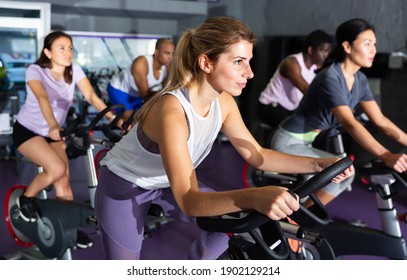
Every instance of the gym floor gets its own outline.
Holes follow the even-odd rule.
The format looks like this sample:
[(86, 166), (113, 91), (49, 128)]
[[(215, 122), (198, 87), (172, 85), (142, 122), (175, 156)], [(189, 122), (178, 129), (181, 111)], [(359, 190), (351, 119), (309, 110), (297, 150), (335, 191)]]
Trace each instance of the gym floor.
[[(242, 172), (244, 161), (235, 151), (229, 142), (216, 142), (212, 151), (208, 157), (201, 165), (198, 170), (198, 176), (203, 183), (212, 186), (217, 185), (223, 190), (244, 187)], [(151, 237), (145, 240), (141, 259), (151, 260), (164, 259), (168, 260), (185, 258), (191, 243), (200, 231), (196, 226), (180, 222), (170, 222), (162, 227), (154, 230)], [(332, 218), (349, 222), (360, 219), (370, 227), (375, 228), (380, 228), (380, 222), (377, 213), (375, 195), (360, 183), (354, 181), (351, 191), (346, 191), (327, 207)], [(36, 173), (36, 167), (27, 162), (12, 160), (0, 160), (1, 179), (0, 184), (0, 200), (4, 203), (7, 190), (13, 185), (18, 184), (27, 185)], [(79, 158), (71, 161), (71, 178), (76, 200), (81, 201), (87, 201), (88, 197), (86, 185), (86, 177), (84, 173), (83, 159)], [(17, 255), (23, 248), (14, 241), (7, 229), (5, 219), (0, 224), (0, 234), (1, 238), (0, 253), (1, 258), (11, 259)], [(94, 240), (94, 247), (83, 250), (79, 249), (72, 252), (72, 258), (79, 260), (103, 260), (104, 256), (99, 234), (90, 230), (89, 232)], [(394, 204), (397, 209), (398, 213), (407, 213), (407, 194), (394, 199)], [(365, 256), (350, 256), (345, 259), (382, 259), (378, 257)], [(407, 224), (401, 224), (403, 235), (407, 237)]]

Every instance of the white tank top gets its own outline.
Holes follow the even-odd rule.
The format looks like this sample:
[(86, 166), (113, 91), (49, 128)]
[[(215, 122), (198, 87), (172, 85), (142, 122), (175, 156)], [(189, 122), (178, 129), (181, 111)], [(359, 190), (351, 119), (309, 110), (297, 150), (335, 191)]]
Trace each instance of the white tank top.
[[(113, 148), (100, 163), (107, 166), (110, 171), (123, 178), (147, 190), (157, 189), (169, 187), (169, 181), (164, 168), (160, 154), (155, 154), (148, 151), (141, 145), (137, 136), (137, 127), (137, 123)], [(179, 100), (185, 111), (189, 125), (189, 137), (187, 143), (192, 162), (195, 168), (200, 164), (209, 153), (222, 125), (222, 117), (218, 98), (212, 102), (210, 110), (206, 117), (199, 116), (193, 109), (188, 99), (189, 93), (184, 89), (165, 93), (174, 95)]]
[[(135, 82), (135, 80), (131, 72), (131, 64), (130, 66), (111, 79), (110, 84), (112, 87), (128, 94), (135, 97), (140, 97), (139, 90)], [(152, 91), (156, 91), (160, 90), (162, 86), (162, 82), (166, 75), (166, 67), (163, 65), (161, 68), (160, 76), (157, 80), (154, 76), (153, 63), (153, 55), (146, 55), (145, 58), (147, 59), (148, 67), (147, 80), (149, 89)]]
[[(267, 86), (261, 93), (259, 98), (259, 102), (263, 104), (268, 105), (273, 103), (277, 103), (286, 109), (292, 111), (296, 109), (304, 95), (297, 87), (293, 85), (291, 81), (280, 74), (279, 68), (278, 68), (269, 82)], [(301, 68), (301, 75), (309, 85), (316, 76), (315, 71), (318, 67), (314, 64), (308, 69), (305, 65), (303, 56), (302, 52), (288, 56), (291, 57), (295, 57), (297, 60)]]

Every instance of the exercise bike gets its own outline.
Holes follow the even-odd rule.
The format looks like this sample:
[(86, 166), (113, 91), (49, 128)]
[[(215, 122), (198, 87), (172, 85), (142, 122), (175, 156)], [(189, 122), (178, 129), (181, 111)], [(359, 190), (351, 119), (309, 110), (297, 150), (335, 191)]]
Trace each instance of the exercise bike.
[[(376, 200), (382, 228), (378, 230), (360, 226), (356, 223), (348, 223), (331, 220), (324, 206), (312, 195), (315, 206), (311, 208), (315, 213), (312, 220), (306, 216), (297, 218), (300, 225), (323, 237), (325, 241), (323, 247), (314, 246), (308, 242), (303, 242), (302, 254), (297, 257), (308, 259), (336, 259), (344, 256), (357, 255), (373, 256), (394, 259), (406, 259), (406, 248), (405, 241), (401, 233), (399, 220), (406, 220), (406, 214), (398, 215), (393, 206), (392, 198), (407, 191), (405, 174), (400, 174), (376, 162), (371, 162), (357, 169), (357, 174), (368, 188), (376, 193)], [(242, 174), (247, 187), (256, 187), (266, 185), (283, 185), (291, 189), (307, 178), (292, 174), (282, 174), (257, 170), (252, 168), (246, 164)], [(329, 137), (332, 149), (330, 151), (340, 156), (345, 155), (344, 147), (339, 129)]]
[(305, 220), (300, 217), (295, 221), (302, 225), (314, 229), (323, 236), (327, 245), (325, 250), (316, 249), (321, 259), (337, 259), (346, 256), (356, 255), (382, 257), (389, 259), (398, 259), (403, 260), (407, 259), (407, 254), (406, 243), (401, 231), (400, 225), (400, 221), (403, 221), (404, 215), (398, 215), (392, 200), (395, 196), (407, 193), (407, 173), (399, 173), (389, 168), (379, 161), (373, 161), (359, 168), (358, 171), (367, 181), (369, 187), (376, 195), (376, 200), (379, 216), (381, 223), (381, 228), (377, 229), (359, 226), (347, 223), (331, 220), (322, 205), (317, 203), (314, 212), (319, 218), (313, 220), (307, 219)]
[[(396, 196), (407, 193), (407, 173), (400, 174), (389, 168), (379, 161), (374, 161), (364, 165), (357, 170), (369, 190), (375, 192), (377, 207), (381, 224), (381, 228), (377, 229), (350, 223), (332, 220), (329, 215), (326, 209), (313, 194), (309, 196), (315, 204), (308, 211), (306, 216), (303, 212), (296, 212), (290, 217), (302, 227), (324, 242), (307, 242), (308, 238), (303, 237), (297, 239), (303, 241), (301, 256), (297, 254), (296, 258), (307, 259), (336, 259), (348, 256), (364, 256), (377, 257), (391, 259), (407, 259), (407, 254), (406, 243), (401, 231), (400, 222), (406, 221), (406, 214), (398, 215), (396, 209), (394, 208), (392, 199)], [(289, 233), (290, 225), (285, 225), (284, 234)]]
[[(116, 134), (113, 129), (124, 112), (124, 106), (120, 105), (107, 107), (103, 110), (86, 126), (80, 126), (84, 118), (80, 117), (73, 122), (61, 132), (61, 136), (66, 138), (67, 145), (66, 152), (69, 159), (74, 159), (80, 156), (85, 156), (85, 163), (87, 178), (90, 203), (85, 203), (74, 201), (64, 201), (47, 198), (46, 190), (43, 190), (38, 197), (39, 216), (36, 223), (27, 223), (20, 218), (17, 208), (16, 199), (25, 191), (26, 186), (18, 185), (11, 187), (6, 194), (4, 209), (7, 227), (14, 240), (20, 245), (26, 248), (33, 248), (33, 250), (25, 250), (24, 257), (31, 258), (45, 258), (68, 259), (72, 259), (71, 249), (75, 247), (77, 235), (77, 228), (82, 227), (89, 227), (97, 229), (97, 222), (95, 216), (93, 199), (97, 184), (96, 172), (94, 162), (93, 152), (94, 144), (98, 143), (102, 146), (105, 140), (100, 140), (90, 137), (94, 129), (99, 129), (105, 134), (111, 137)], [(123, 111), (110, 123), (96, 127), (100, 120), (110, 111), (121, 107)]]
[[(324, 238), (317, 232), (311, 231), (304, 227), (290, 224), (285, 222), (271, 220), (267, 217), (255, 211), (250, 212), (243, 212), (233, 213), (216, 217), (197, 217), (197, 224), (202, 230), (227, 233), (230, 237), (229, 241), (228, 254), (229, 258), (234, 260), (243, 259), (274, 259), (281, 260), (291, 258), (289, 246), (287, 242), (288, 233), (296, 238), (309, 242), (317, 246), (324, 246)], [(301, 198), (312, 196), (312, 193), (329, 183), (335, 176), (351, 166), (353, 162), (350, 158), (345, 157), (330, 166), (293, 189), (292, 192), (296, 194)], [(301, 214), (319, 220), (310, 210), (300, 206), (300, 210), (296, 211)]]

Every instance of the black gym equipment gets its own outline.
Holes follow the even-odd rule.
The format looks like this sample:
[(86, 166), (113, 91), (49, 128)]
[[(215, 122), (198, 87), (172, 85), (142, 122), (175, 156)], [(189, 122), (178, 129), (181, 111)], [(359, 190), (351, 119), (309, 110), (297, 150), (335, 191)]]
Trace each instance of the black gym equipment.
[(358, 169), (358, 171), (369, 183), (368, 185), (376, 195), (377, 209), (381, 223), (381, 228), (377, 229), (331, 220), (328, 215), (324, 207), (320, 203), (313, 211), (319, 219), (303, 219), (300, 217), (294, 220), (303, 226), (314, 229), (324, 237), (325, 243), (330, 246), (324, 246), (330, 250), (317, 249), (321, 259), (335, 259), (347, 256), (357, 255), (364, 256), (372, 256), (390, 259), (407, 259), (407, 252), (405, 240), (401, 232), (400, 223), (400, 217), (393, 205), (392, 199), (396, 196), (407, 193), (407, 173), (399, 173), (377, 161), (373, 161)]
[[(75, 247), (78, 227), (89, 227), (97, 230), (97, 220), (94, 209), (94, 197), (98, 181), (97, 172), (102, 158), (122, 136), (116, 126), (117, 122), (123, 115), (125, 108), (121, 103), (106, 108), (96, 115), (94, 119), (87, 125), (81, 125), (86, 118), (82, 115), (70, 121), (68, 125), (61, 133), (67, 143), (66, 153), (69, 159), (75, 159), (84, 155), (90, 203), (83, 203), (75, 201), (64, 201), (52, 199), (48, 199), (45, 190), (40, 193), (38, 201), (40, 211), (38, 220), (34, 223), (27, 223), (20, 218), (17, 210), (16, 199), (25, 191), (26, 186), (18, 185), (11, 187), (6, 194), (4, 212), (8, 229), (14, 240), (25, 249), (15, 254), (18, 258), (39, 259), (45, 258), (72, 259), (71, 249)], [(152, 231), (171, 221), (168, 217), (164, 217), (162, 209), (159, 205), (153, 204), (149, 210), (144, 230), (144, 238), (151, 237)], [(117, 114), (116, 118), (111, 122), (106, 124), (101, 121), (106, 114), (114, 109)], [(94, 136), (94, 131), (101, 131), (106, 138), (99, 138)], [(95, 145), (103, 148), (94, 156)], [(124, 125), (129, 126), (130, 122)], [(16, 258), (14, 255), (9, 258)]]
[[(313, 212), (306, 215), (298, 216), (298, 211), (293, 219), (303, 228), (323, 237), (325, 241), (319, 246), (313, 246), (312, 242), (305, 242), (301, 258), (308, 258), (335, 259), (344, 256), (357, 255), (372, 256), (393, 259), (407, 259), (405, 240), (402, 235), (399, 222), (405, 220), (406, 214), (398, 215), (396, 210), (393, 206), (392, 198), (396, 196), (407, 192), (407, 181), (406, 174), (400, 174), (387, 167), (382, 163), (374, 160), (357, 169), (356, 175), (372, 191), (376, 192), (377, 209), (381, 224), (381, 229), (374, 229), (352, 223), (348, 223), (331, 220), (325, 208), (314, 195), (310, 196), (315, 201), (315, 206), (310, 208)], [(243, 170), (243, 178), (247, 187), (256, 187), (268, 185), (283, 185), (289, 188), (293, 188), (312, 174), (282, 174), (257, 170), (246, 164)], [(339, 128), (328, 133), (329, 137), (325, 137), (325, 141), (329, 142), (330, 151), (340, 156), (346, 155)]]
[[(93, 130), (99, 129), (106, 135), (112, 137), (116, 135), (115, 128), (117, 122), (121, 117), (125, 109), (123, 105), (108, 106), (98, 114), (88, 125), (80, 126), (84, 118), (79, 117), (69, 125), (61, 132), (61, 136), (65, 137), (67, 144), (66, 152), (69, 159), (73, 159), (81, 156), (85, 156), (85, 163), (90, 201), (90, 203), (85, 203), (74, 201), (65, 201), (46, 198), (45, 189), (37, 200), (38, 202), (39, 210), (37, 222), (33, 223), (27, 223), (20, 218), (17, 208), (16, 199), (25, 191), (26, 187), (19, 185), (11, 187), (6, 195), (4, 210), (7, 226), (13, 238), (16, 242), (24, 247), (30, 247), (35, 244), (35, 248), (40, 251), (34, 253), (34, 259), (42, 254), (44, 258), (71, 259), (71, 253), (70, 249), (75, 247), (77, 235), (77, 229), (80, 227), (88, 227), (97, 228), (97, 222), (95, 218), (94, 205), (94, 195), (97, 184), (96, 172), (93, 155), (93, 144), (104, 142), (92, 138)], [(122, 109), (111, 123), (96, 126), (105, 114), (115, 109)]]
[[(255, 211), (250, 212), (240, 212), (218, 217), (197, 217), (197, 224), (201, 229), (212, 232), (222, 232), (230, 234), (228, 253), (230, 259), (278, 259), (278, 260), (290, 258), (290, 250), (287, 241), (287, 237), (284, 228), (288, 228), (288, 225), (282, 226), (282, 222), (271, 220), (267, 217)], [(304, 182), (300, 185), (292, 190), (296, 194), (301, 198), (306, 197), (327, 184), (337, 175), (352, 165), (352, 159), (345, 157)], [(292, 225), (296, 230), (290, 230), (291, 235), (294, 231), (297, 238), (306, 238), (317, 244), (324, 243), (319, 235), (298, 226)], [(301, 206), (299, 212), (314, 216), (309, 210)]]
[[(293, 214), (290, 218), (299, 224), (299, 228), (293, 227), (300, 232), (310, 233), (309, 237), (316, 236), (319, 242), (304, 242), (301, 256), (297, 255), (296, 258), (307, 259), (336, 259), (348, 256), (356, 256), (372, 257), (390, 259), (407, 259), (407, 251), (404, 237), (401, 232), (400, 223), (405, 221), (405, 214), (398, 215), (393, 203), (393, 198), (407, 193), (407, 173), (399, 173), (386, 166), (380, 161), (375, 160), (357, 168), (357, 173), (363, 180), (370, 191), (375, 192), (377, 207), (377, 211), (381, 224), (381, 228), (370, 228), (364, 225), (332, 220), (329, 215), (326, 209), (313, 194), (309, 196), (314, 202), (314, 205), (305, 211), (299, 211)], [(282, 223), (283, 231), (286, 236), (293, 233), (287, 231), (291, 228), (291, 232), (293, 226)], [(306, 238), (300, 234), (298, 240), (309, 241), (308, 237)], [(257, 175), (261, 177), (262, 173)], [(293, 178), (289, 178), (289, 182)]]

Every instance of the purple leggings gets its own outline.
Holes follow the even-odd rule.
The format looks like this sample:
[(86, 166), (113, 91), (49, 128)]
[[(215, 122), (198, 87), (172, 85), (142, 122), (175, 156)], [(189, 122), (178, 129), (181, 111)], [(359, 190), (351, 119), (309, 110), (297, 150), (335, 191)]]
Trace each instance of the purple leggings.
[[(152, 203), (157, 203), (163, 208), (165, 215), (176, 220), (195, 223), (195, 219), (186, 216), (177, 205), (173, 196), (170, 188), (154, 190), (146, 190), (141, 188), (136, 185), (121, 178), (110, 171), (103, 165), (99, 171), (99, 181), (95, 197), (95, 203), (96, 213), (101, 232), (106, 259), (140, 259), (140, 254), (142, 246), (144, 230), (144, 226), (149, 208)], [(203, 231), (201, 235), (196, 239), (191, 247), (188, 257), (190, 259), (204, 259), (208, 260), (217, 258), (227, 249), (228, 239), (227, 235), (223, 233), (211, 233)], [(199, 183), (200, 191), (209, 192), (213, 190)], [(171, 226), (171, 223), (165, 226)]]

